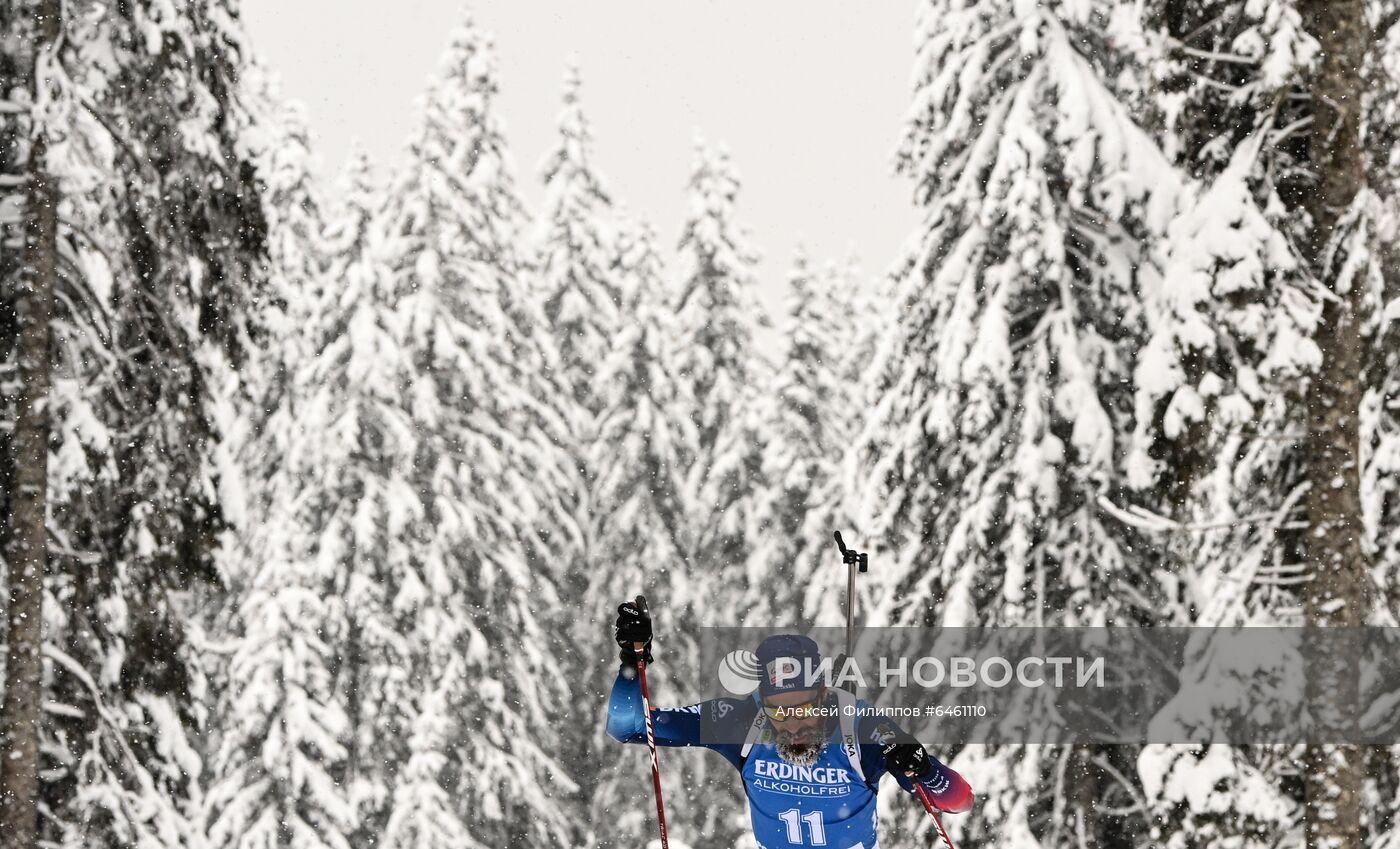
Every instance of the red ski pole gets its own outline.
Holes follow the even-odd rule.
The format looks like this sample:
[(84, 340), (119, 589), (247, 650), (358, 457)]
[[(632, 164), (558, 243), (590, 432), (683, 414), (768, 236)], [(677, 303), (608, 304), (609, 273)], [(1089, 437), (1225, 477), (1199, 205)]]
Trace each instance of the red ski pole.
[(954, 845), (948, 836), (935, 809), (924, 788), (916, 779), (914, 785), (915, 789), (925, 808), (933, 818), (943, 840), (949, 849), (955, 849)]
[[(650, 702), (649, 689), (646, 676), (645, 645), (641, 643), (633, 643), (637, 658), (637, 668), (641, 689), (647, 741), (649, 747), (652, 773), (660, 833), (661, 849), (669, 849), (661, 780)], [(644, 596), (637, 595), (635, 602), (642, 615), (647, 617), (648, 611)]]

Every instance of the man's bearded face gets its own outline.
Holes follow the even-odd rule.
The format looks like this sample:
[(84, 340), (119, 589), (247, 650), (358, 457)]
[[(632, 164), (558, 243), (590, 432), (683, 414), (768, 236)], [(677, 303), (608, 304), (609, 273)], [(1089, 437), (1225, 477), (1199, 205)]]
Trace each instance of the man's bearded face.
[[(799, 766), (811, 766), (817, 761), (826, 745), (829, 734), (828, 717), (817, 711), (825, 702), (827, 692), (823, 689), (816, 691), (788, 693), (765, 700), (765, 706), (775, 734), (776, 746), (779, 755), (789, 762)], [(773, 711), (784, 708), (791, 709), (791, 715), (775, 715)]]
[(819, 720), (814, 720), (812, 725), (797, 730), (776, 728), (776, 748), (781, 757), (797, 766), (813, 766), (819, 758), (826, 742), (825, 723)]

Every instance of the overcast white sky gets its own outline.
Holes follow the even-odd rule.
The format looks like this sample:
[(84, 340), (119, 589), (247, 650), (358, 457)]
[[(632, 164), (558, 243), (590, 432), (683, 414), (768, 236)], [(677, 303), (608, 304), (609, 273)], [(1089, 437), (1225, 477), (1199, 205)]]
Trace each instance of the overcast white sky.
[[(474, 0), (469, 6), (482, 27), (496, 34), (501, 76), (500, 108), (527, 203), (538, 204), (540, 163), (552, 142), (564, 65), (574, 55), (582, 71), (584, 105), (595, 130), (595, 158), (616, 198), (657, 227), (665, 245), (675, 244), (685, 207), (684, 191), (696, 132), (728, 146), (744, 180), (739, 215), (762, 254), (763, 294), (776, 320), (792, 250), (800, 236), (814, 259), (838, 258), (854, 246), (868, 274), (885, 271), (915, 223), (908, 184), (892, 175), (891, 159), (910, 97), (914, 4), (901, 0), (861, 3), (824, 0), (696, 0), (684, 3), (643, 0)], [(327, 175), (337, 172), (354, 138), (381, 162), (396, 155), (414, 123), (414, 100), (421, 92), (451, 28), (466, 12), (458, 0), (243, 0), (244, 16), (256, 49), (281, 76), (284, 95), (304, 101)]]

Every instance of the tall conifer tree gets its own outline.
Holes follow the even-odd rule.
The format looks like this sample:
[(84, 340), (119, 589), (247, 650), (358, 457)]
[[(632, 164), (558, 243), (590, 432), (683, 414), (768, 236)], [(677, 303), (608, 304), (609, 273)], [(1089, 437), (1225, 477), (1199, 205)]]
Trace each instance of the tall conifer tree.
[[(10, 524), (4, 532), (15, 599), (8, 612), (27, 624), (8, 640), (9, 672), (26, 684), (7, 689), (4, 724), (38, 734), (38, 751), (17, 738), (2, 780), (13, 805), (0, 815), (0, 832), (15, 845), (70, 842), (93, 846), (198, 845), (198, 754), (190, 740), (202, 718), (203, 672), (186, 641), (189, 591), (211, 579), (222, 517), (212, 456), (221, 436), (213, 409), (219, 360), (242, 360), (252, 304), (260, 297), (264, 225), (257, 184), (257, 144), (238, 76), (247, 61), (233, 3), (209, 0), (177, 8), (162, 2), (137, 2), (61, 15), (58, 3), (19, 3), (5, 46), (24, 58), (7, 60), (31, 86), (28, 94), (6, 90), (10, 153), (27, 152), (37, 194), (23, 211), (31, 229), (29, 257), (2, 281), (3, 297), (24, 346), (5, 351), (34, 372), (22, 378), (14, 437), (3, 459)], [(36, 583), (22, 580), (28, 565), (49, 600), (40, 619)], [(42, 698), (53, 709), (25, 716), (27, 698)], [(42, 292), (31, 284), (51, 274), (52, 286)]]

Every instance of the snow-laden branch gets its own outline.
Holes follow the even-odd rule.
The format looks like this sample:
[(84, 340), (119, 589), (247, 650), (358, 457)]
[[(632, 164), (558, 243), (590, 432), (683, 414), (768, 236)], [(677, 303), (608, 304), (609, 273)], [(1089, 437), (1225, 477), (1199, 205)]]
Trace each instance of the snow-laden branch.
[(1100, 495), (1098, 499), (1099, 506), (1123, 523), (1149, 532), (1202, 532), (1252, 524), (1280, 524), (1295, 507), (1292, 503), (1281, 510), (1255, 514), (1214, 522), (1183, 523), (1155, 513), (1137, 505), (1130, 505), (1126, 508), (1116, 505), (1106, 496)]
[(1259, 59), (1237, 54), (1206, 50), (1191, 47), (1174, 38), (1168, 38), (1166, 43), (1175, 50), (1190, 56), (1207, 60), (1239, 64), (1257, 65)]

